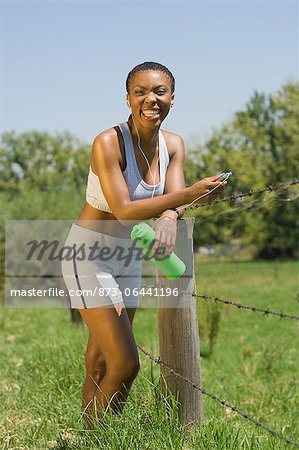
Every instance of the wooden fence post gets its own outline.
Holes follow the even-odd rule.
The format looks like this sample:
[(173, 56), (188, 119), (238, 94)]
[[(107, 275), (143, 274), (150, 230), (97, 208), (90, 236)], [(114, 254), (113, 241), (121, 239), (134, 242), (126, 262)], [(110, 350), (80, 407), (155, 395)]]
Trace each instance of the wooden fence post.
[[(157, 280), (161, 286), (176, 288), (184, 293), (179, 293), (178, 297), (174, 296), (166, 297), (159, 295), (158, 300), (158, 328), (161, 360), (166, 363), (172, 368), (195, 383), (201, 386), (200, 353), (200, 348), (196, 300), (190, 294), (195, 291), (194, 260), (193, 249), (193, 234), (194, 218), (186, 218), (178, 220), (178, 232), (175, 253), (186, 263), (186, 271), (184, 276), (178, 280), (168, 280), (157, 270), (156, 274)], [(170, 392), (179, 400), (179, 409), (182, 422), (192, 427), (203, 423), (203, 396), (201, 392), (169, 372), (161, 366), (161, 373), (166, 381), (166, 386), (162, 384), (163, 394)], [(157, 292), (163, 292), (160, 288)]]

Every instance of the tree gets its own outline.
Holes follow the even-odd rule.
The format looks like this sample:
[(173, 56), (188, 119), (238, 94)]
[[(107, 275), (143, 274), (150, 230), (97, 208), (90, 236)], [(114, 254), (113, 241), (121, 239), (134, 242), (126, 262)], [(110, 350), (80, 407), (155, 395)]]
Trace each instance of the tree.
[(7, 132), (2, 135), (0, 149), (0, 192), (18, 193), (24, 186), (31, 187), (35, 187), (42, 191), (48, 191), (53, 189), (53, 185), (62, 181), (60, 188), (66, 187), (69, 183), (74, 184), (75, 187), (80, 188), (85, 181), (90, 155), (90, 150), (76, 139), (68, 133), (62, 133), (55, 136), (50, 136), (49, 134), (36, 131), (31, 131), (18, 135), (14, 132)]
[[(289, 82), (273, 95), (255, 92), (243, 111), (236, 112), (232, 121), (213, 133), (211, 137), (201, 149), (200, 170), (204, 175), (231, 170), (233, 174), (229, 181), (226, 195), (235, 192), (265, 187), (269, 185), (298, 178), (299, 146), (299, 82)], [(198, 236), (198, 243), (223, 242), (234, 237), (242, 237), (243, 242), (255, 246), (257, 256), (263, 257), (294, 256), (298, 251), (299, 234), (298, 219), (298, 203), (287, 200), (296, 197), (297, 187), (282, 189), (277, 195), (269, 195), (265, 200), (256, 198), (238, 202), (236, 209), (229, 205), (219, 205), (212, 208), (200, 208), (195, 212), (199, 217)], [(246, 205), (250, 206), (249, 212)]]
[(6, 219), (67, 219), (74, 218), (78, 213), (84, 201), (84, 193), (90, 157), (90, 149), (68, 133), (62, 133), (55, 136), (36, 131), (31, 131), (18, 135), (14, 132), (2, 134), (0, 149), (0, 194), (4, 207), (2, 211), (2, 217)]
[(1, 212), (0, 233), (0, 293), (3, 285), (4, 261), (4, 220), (36, 220), (75, 219), (84, 204), (84, 193), (86, 186), (86, 180), (90, 155), (90, 149), (68, 133), (62, 133), (55, 136), (37, 131), (31, 131), (17, 135), (15, 132), (4, 133), (1, 138), (0, 151), (0, 192)]

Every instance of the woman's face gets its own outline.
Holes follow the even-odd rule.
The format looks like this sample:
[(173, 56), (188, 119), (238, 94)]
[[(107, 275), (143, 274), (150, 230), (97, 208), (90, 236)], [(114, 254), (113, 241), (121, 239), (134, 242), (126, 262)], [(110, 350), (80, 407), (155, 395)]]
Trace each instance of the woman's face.
[(152, 128), (160, 125), (168, 114), (175, 95), (171, 93), (171, 79), (164, 73), (159, 71), (147, 70), (135, 74), (130, 81), (129, 90), (129, 94), (127, 94), (127, 99), (129, 102), (135, 122), (143, 126)]

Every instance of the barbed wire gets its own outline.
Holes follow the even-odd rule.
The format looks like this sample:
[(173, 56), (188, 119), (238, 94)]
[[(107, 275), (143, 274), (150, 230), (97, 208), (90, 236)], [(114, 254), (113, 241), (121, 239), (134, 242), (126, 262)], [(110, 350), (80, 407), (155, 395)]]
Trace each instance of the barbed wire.
[(264, 315), (274, 315), (280, 317), (281, 319), (286, 318), (290, 319), (299, 320), (299, 316), (296, 316), (284, 313), (283, 311), (279, 312), (268, 309), (270, 308), (264, 309), (258, 307), (246, 305), (228, 300), (222, 299), (216, 296), (200, 295), (193, 293), (189, 294), (195, 298), (199, 298), (205, 300), (210, 300), (224, 304), (234, 306), (240, 309), (251, 310), (249, 311), (255, 312), (264, 313)]
[[(160, 359), (160, 357), (156, 358), (137, 344), (140, 351), (144, 353), (147, 357), (160, 366), (165, 367), (168, 372), (181, 379), (195, 389), (199, 390), (202, 394), (207, 396), (234, 412), (238, 414), (242, 417), (276, 437), (290, 445), (299, 448), (299, 443), (294, 441), (271, 429), (256, 419), (238, 409), (238, 408), (221, 399), (217, 396), (208, 392), (204, 389), (179, 373), (174, 370), (167, 364)], [(238, 194), (234, 194), (228, 197), (205, 204), (201, 205), (193, 205), (186, 209), (186, 211), (195, 210), (202, 207), (228, 202), (232, 202), (245, 197), (256, 195), (260, 195), (266, 192), (273, 192), (288, 188), (288, 187), (299, 184), (299, 180), (295, 179), (290, 181), (269, 186), (265, 188)], [(208, 300), (232, 306), (249, 311), (262, 313), (266, 316), (273, 315), (280, 317), (280, 319), (286, 318), (295, 320), (299, 320), (299, 316), (296, 316), (284, 313), (283, 311), (279, 312), (268, 309), (270, 308), (264, 309), (253, 306), (246, 305), (228, 300), (222, 299), (217, 296), (199, 295), (194, 292), (192, 293), (186, 293), (197, 299)], [(159, 282), (153, 285), (144, 285), (141, 287), (163, 287), (163, 284)], [(176, 427), (177, 431), (194, 446), (194, 444)], [(294, 198), (282, 199), (285, 201), (292, 201), (297, 200), (298, 196)], [(185, 291), (178, 291), (181, 293), (186, 295)], [(255, 205), (250, 205), (249, 209)]]
[[(177, 292), (185, 295), (189, 295), (193, 297), (205, 300), (209, 300), (231, 306), (235, 306), (239, 309), (242, 309), (254, 312), (262, 313), (267, 316), (270, 315), (274, 315), (280, 317), (280, 319), (285, 319), (283, 318), (291, 319), (299, 321), (299, 316), (287, 314), (282, 311), (278, 312), (278, 311), (271, 310), (268, 308), (264, 309), (254, 306), (246, 305), (236, 302), (230, 300), (222, 299), (217, 296), (199, 295), (194, 292), (190, 293), (180, 290)], [(151, 289), (158, 288), (162, 288), (166, 287), (160, 282), (153, 284), (145, 284), (140, 287), (146, 289), (153, 288)]]
[(299, 184), (299, 179), (295, 179), (287, 182), (282, 182), (271, 185), (265, 188), (255, 190), (251, 190), (247, 192), (238, 194), (233, 194), (228, 197), (224, 197), (223, 199), (215, 200), (209, 203), (193, 205), (187, 208), (186, 207), (186, 211), (190, 211), (195, 210), (199, 208), (209, 206), (213, 206), (216, 204), (236, 201), (237, 199), (241, 199), (245, 197), (256, 195), (260, 195), (266, 192), (273, 192), (288, 188), (288, 187)]
[(272, 435), (297, 448), (299, 448), (299, 443), (294, 441), (291, 439), (284, 436), (276, 431), (271, 429), (256, 419), (245, 413), (244, 413), (236, 407), (230, 404), (226, 401), (221, 399), (217, 396), (206, 391), (205, 389), (194, 383), (186, 377), (177, 372), (167, 364), (165, 362), (161, 361), (160, 357), (156, 357), (152, 355), (144, 349), (138, 344), (136, 344), (140, 351), (146, 355), (150, 359), (157, 364), (163, 367), (165, 367), (168, 372), (173, 374), (176, 377), (181, 379), (188, 384), (189, 384), (195, 389), (199, 390), (202, 394), (207, 396), (211, 398), (232, 411), (235, 412), (252, 423), (261, 428), (265, 430)]
[(288, 206), (299, 198), (299, 194), (294, 197), (290, 196), (287, 198), (282, 198), (278, 191), (276, 196), (266, 196), (249, 199), (245, 202), (243, 202), (231, 205), (226, 204), (224, 209), (217, 211), (217, 209), (205, 209), (205, 215), (202, 214), (202, 210), (194, 209), (192, 217), (197, 218), (199, 213), (201, 214), (200, 219), (201, 224), (214, 220), (220, 216), (225, 216), (225, 221), (233, 221), (234, 219), (233, 215), (237, 213), (247, 212), (249, 211), (254, 213), (263, 211), (265, 208), (269, 208), (274, 202), (281, 202), (288, 203)]

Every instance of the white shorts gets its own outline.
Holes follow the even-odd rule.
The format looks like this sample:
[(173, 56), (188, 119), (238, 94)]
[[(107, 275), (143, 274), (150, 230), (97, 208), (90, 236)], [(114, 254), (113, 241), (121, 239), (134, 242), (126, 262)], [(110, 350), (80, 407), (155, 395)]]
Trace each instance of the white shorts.
[(61, 264), (62, 275), (70, 297), (71, 308), (81, 309), (103, 307), (111, 307), (115, 304), (123, 301), (126, 307), (135, 308), (139, 306), (139, 291), (141, 286), (142, 266), (142, 261), (136, 257), (136, 253), (132, 249), (135, 243), (129, 238), (121, 238), (108, 235), (84, 228), (76, 224), (73, 224), (64, 245)]

